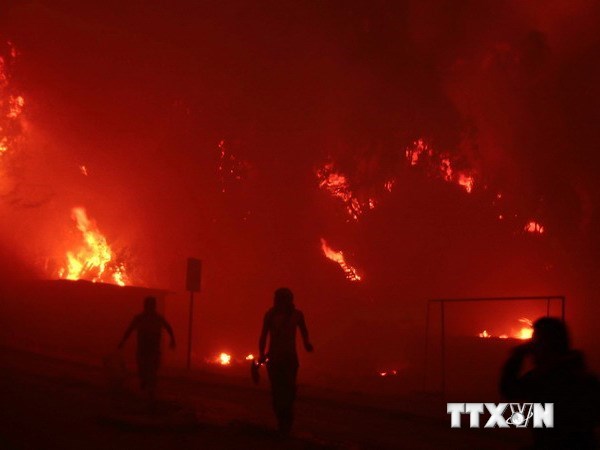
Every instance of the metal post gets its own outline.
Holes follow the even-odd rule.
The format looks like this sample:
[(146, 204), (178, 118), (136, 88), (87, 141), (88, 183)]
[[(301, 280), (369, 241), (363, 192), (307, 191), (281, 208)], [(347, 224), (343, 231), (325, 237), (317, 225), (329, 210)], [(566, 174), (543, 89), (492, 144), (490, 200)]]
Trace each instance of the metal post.
[(194, 292), (190, 290), (190, 306), (189, 317), (188, 340), (188, 345), (187, 366), (187, 370), (191, 369), (192, 344), (193, 317)]
[(428, 353), (429, 343), (428, 345), (429, 338), (430, 316), (430, 310), (431, 302), (429, 301), (427, 302), (426, 319), (425, 342), (424, 357), (424, 362), (423, 366), (424, 370), (424, 378), (423, 376), (424, 384), (424, 389), (426, 392), (428, 385), (428, 357), (429, 359)]
[(446, 390), (446, 375), (445, 346), (445, 303), (443, 300), (441, 303), (441, 344), (442, 376), (442, 394), (445, 398)]

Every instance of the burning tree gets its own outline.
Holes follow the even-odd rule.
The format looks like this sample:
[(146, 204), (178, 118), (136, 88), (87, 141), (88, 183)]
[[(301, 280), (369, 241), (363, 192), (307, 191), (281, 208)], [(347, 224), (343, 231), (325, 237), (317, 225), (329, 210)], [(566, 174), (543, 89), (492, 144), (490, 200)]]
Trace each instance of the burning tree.
[(16, 48), (9, 40), (0, 44), (0, 194), (8, 193), (9, 189), (3, 182), (6, 177), (5, 171), (8, 163), (7, 159), (11, 156), (18, 144), (23, 132), (22, 115), (25, 104), (25, 98), (17, 92), (12, 83), (12, 70), (18, 53)]
[(114, 283), (124, 287), (127, 283), (128, 279), (124, 262), (118, 260), (103, 234), (99, 230), (95, 222), (88, 218), (86, 211), (82, 206), (72, 209), (72, 217), (82, 235), (83, 243), (76, 251), (67, 251), (66, 256), (66, 265), (59, 270), (59, 277), (70, 280), (86, 279), (95, 282)]

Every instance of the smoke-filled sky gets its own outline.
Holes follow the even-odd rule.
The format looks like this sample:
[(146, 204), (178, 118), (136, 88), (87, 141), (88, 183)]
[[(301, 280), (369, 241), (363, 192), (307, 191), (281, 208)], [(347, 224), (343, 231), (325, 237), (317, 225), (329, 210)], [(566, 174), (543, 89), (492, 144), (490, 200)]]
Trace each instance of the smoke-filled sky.
[[(208, 2), (180, 1), (80, 2), (68, 1), (6, 1), (0, 13), (0, 36), (13, 42), (19, 52), (10, 83), (25, 99), (23, 142), (4, 162), (0, 210), (3, 253), (16, 256), (40, 278), (53, 277), (80, 238), (71, 217), (72, 207), (84, 206), (125, 264), (133, 283), (183, 292), (185, 257), (196, 256), (205, 262), (199, 338), (209, 349), (223, 343), (240, 349), (252, 342), (274, 287), (289, 285), (314, 326), (316, 341), (335, 349), (334, 341), (352, 338), (357, 329), (373, 331), (370, 346), (392, 347), (402, 356), (404, 336), (422, 332), (425, 299), (440, 296), (567, 293), (578, 340), (590, 346), (591, 318), (597, 315), (598, 200), (600, 77), (600, 8), (595, 1), (444, 1)], [(436, 152), (451, 155), (455, 170), (468, 170), (476, 180), (472, 193), (406, 164), (405, 149), (418, 139), (425, 139)], [(341, 201), (319, 187), (318, 170), (329, 161), (347, 177), (354, 193), (363, 200), (377, 195), (377, 206), (353, 221)], [(353, 283), (321, 251), (320, 238), (345, 254), (363, 273), (363, 282)], [(184, 327), (185, 296), (175, 294), (170, 314)], [(530, 219), (544, 225), (543, 236), (522, 231)], [(389, 179), (395, 179), (391, 193), (382, 188)]]

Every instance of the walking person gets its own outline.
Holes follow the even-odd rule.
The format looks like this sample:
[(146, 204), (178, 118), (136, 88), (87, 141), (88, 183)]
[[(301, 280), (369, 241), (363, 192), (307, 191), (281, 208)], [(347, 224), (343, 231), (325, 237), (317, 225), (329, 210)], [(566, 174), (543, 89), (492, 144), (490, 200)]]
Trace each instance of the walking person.
[[(267, 311), (264, 318), (262, 330), (259, 341), (260, 363), (266, 362), (268, 374), (271, 386), (273, 407), (278, 423), (279, 432), (284, 435), (289, 435), (293, 424), (293, 407), (296, 395), (296, 381), (299, 364), (296, 349), (296, 332), (299, 328), (306, 351), (313, 352), (313, 347), (309, 340), (308, 332), (303, 313), (295, 308), (292, 291), (286, 287), (275, 290), (274, 299), (274, 306)], [(269, 350), (265, 352), (267, 341), (269, 337)]]
[(172, 328), (165, 318), (156, 311), (156, 297), (147, 297), (144, 301), (144, 308), (143, 312), (135, 316), (126, 331), (119, 345), (120, 350), (122, 348), (130, 335), (134, 330), (137, 331), (137, 349), (136, 356), (141, 389), (147, 394), (150, 400), (153, 400), (156, 386), (157, 374), (160, 364), (161, 354), (160, 347), (163, 327), (170, 336), (170, 348), (175, 349), (175, 340)]

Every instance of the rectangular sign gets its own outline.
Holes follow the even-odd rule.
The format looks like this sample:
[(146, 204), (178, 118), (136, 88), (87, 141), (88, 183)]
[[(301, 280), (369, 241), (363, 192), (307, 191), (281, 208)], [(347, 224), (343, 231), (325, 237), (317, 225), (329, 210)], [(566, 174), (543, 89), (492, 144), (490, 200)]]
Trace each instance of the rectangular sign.
[(194, 258), (188, 258), (187, 263), (186, 288), (187, 291), (194, 292), (199, 292), (201, 285), (201, 269), (202, 265), (201, 260)]

